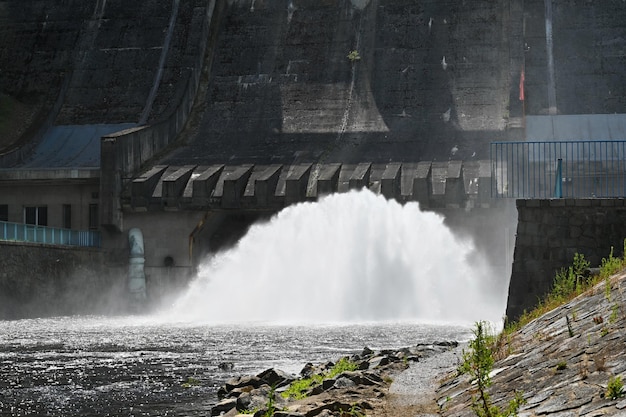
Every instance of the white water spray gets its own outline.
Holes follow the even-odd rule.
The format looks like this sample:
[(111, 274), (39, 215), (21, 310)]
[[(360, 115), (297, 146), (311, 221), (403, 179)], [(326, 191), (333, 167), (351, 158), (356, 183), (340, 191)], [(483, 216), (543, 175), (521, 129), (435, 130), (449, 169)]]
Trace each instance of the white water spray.
[(167, 315), (172, 319), (222, 323), (226, 322), (321, 323), (369, 321), (409, 321), (470, 324), (477, 320), (500, 321), (505, 300), (493, 300), (489, 271), (471, 243), (459, 241), (443, 223), (443, 218), (437, 214), (421, 211), (416, 203), (403, 205), (366, 191), (331, 195), (315, 203), (305, 203), (285, 208), (267, 223), (254, 225), (235, 247), (214, 257), (201, 266), (197, 277)]

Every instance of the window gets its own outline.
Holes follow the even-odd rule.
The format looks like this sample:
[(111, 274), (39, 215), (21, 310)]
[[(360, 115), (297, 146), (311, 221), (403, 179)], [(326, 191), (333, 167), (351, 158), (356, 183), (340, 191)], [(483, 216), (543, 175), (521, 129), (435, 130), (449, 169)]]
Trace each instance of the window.
[(63, 218), (62, 220), (63, 228), (70, 229), (72, 228), (71, 219), (71, 205), (69, 204), (65, 204), (63, 205), (62, 214)]
[(0, 204), (0, 221), (8, 221), (8, 205), (4, 204)]
[(94, 230), (98, 229), (99, 223), (99, 221), (98, 204), (89, 204), (89, 228), (90, 230)]
[(24, 207), (24, 223), (29, 224), (43, 226), (48, 226), (47, 215), (47, 209), (46, 205), (41, 207)]

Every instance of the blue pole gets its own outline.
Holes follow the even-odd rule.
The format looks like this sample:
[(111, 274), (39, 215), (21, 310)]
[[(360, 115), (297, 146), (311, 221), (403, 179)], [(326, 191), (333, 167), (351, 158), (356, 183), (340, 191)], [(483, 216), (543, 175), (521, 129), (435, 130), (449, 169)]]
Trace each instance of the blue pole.
[(557, 168), (555, 182), (554, 194), (554, 198), (562, 198), (562, 160), (560, 157), (557, 161)]

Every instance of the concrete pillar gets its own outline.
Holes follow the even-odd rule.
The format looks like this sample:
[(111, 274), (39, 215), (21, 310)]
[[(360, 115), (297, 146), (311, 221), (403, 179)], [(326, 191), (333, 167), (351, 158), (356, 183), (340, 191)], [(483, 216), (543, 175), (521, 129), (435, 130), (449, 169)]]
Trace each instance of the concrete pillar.
[(265, 169), (255, 181), (254, 188), (254, 194), (258, 206), (264, 206), (271, 205), (275, 199), (276, 189), (279, 177), (283, 167), (282, 165), (272, 165)]
[(371, 163), (360, 163), (356, 168), (352, 174), (349, 180), (349, 189), (359, 189), (365, 187), (369, 187), (369, 184), (371, 172)]
[(286, 178), (285, 195), (285, 202), (287, 205), (305, 200), (306, 196), (307, 187), (311, 169), (311, 164), (304, 164), (302, 165), (297, 165), (290, 167), (289, 172)]
[(341, 164), (337, 163), (325, 165), (321, 167), (319, 176), (317, 180), (317, 196), (320, 197), (324, 195), (332, 194), (337, 191), (338, 187), (338, 182)]
[(162, 201), (165, 208), (177, 208), (180, 204), (180, 200), (182, 197), (183, 192), (196, 166), (194, 165), (188, 165), (178, 169), (173, 173), (164, 178), (162, 184)]
[(139, 208), (143, 208), (147, 209), (149, 205), (156, 187), (167, 167), (165, 166), (156, 166), (132, 181), (131, 186), (131, 204), (135, 209)]
[(430, 207), (430, 199), (433, 193), (432, 182), (432, 169), (431, 171), (432, 162), (428, 161), (418, 162), (413, 183), (413, 192), (412, 196), (414, 200), (418, 201), (421, 207)]
[(381, 182), (381, 193), (384, 197), (388, 199), (392, 199), (400, 196), (400, 192), (401, 178), (400, 174), (401, 170), (401, 163), (389, 163), (386, 167), (382, 175)]
[(462, 161), (449, 161), (447, 175), (445, 185), (445, 198), (446, 206), (452, 208), (459, 208), (466, 199), (465, 189), (462, 166)]
[(200, 167), (195, 171), (201, 175), (192, 180), (192, 205), (196, 207), (204, 207), (208, 206), (212, 193), (216, 186), (218, 180), (224, 168), (224, 165), (213, 165), (213, 166), (202, 168)]
[(224, 178), (223, 191), (221, 204), (223, 208), (236, 208), (240, 206), (240, 200), (244, 192), (253, 167), (252, 165), (244, 165), (235, 168), (232, 172), (226, 174)]

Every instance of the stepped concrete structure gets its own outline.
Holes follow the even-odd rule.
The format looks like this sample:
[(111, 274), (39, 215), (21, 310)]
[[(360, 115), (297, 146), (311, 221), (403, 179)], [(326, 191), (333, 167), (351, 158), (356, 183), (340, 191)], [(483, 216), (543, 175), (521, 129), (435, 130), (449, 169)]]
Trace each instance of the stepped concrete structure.
[[(129, 4), (120, 0), (70, 0), (59, 3), (37, 1), (3, 0), (0, 9), (0, 220), (22, 221), (25, 207), (50, 207), (46, 222), (53, 226), (102, 230), (104, 250), (126, 252), (128, 229), (140, 228), (145, 239), (147, 276), (155, 282), (175, 280), (193, 270), (207, 253), (234, 242), (252, 222), (270, 216), (289, 204), (315, 200), (325, 194), (363, 187), (403, 202), (418, 201), (423, 208), (441, 212), (460, 231), (474, 236), (480, 246), (492, 246), (493, 262), (507, 265), (512, 238), (511, 204), (492, 198), (489, 143), (525, 139), (525, 116), (626, 113), (626, 72), (622, 71), (626, 6), (623, 2), (524, 0), (473, 2), (462, 0), (141, 0)], [(497, 242), (474, 219), (491, 217), (506, 224)]]

